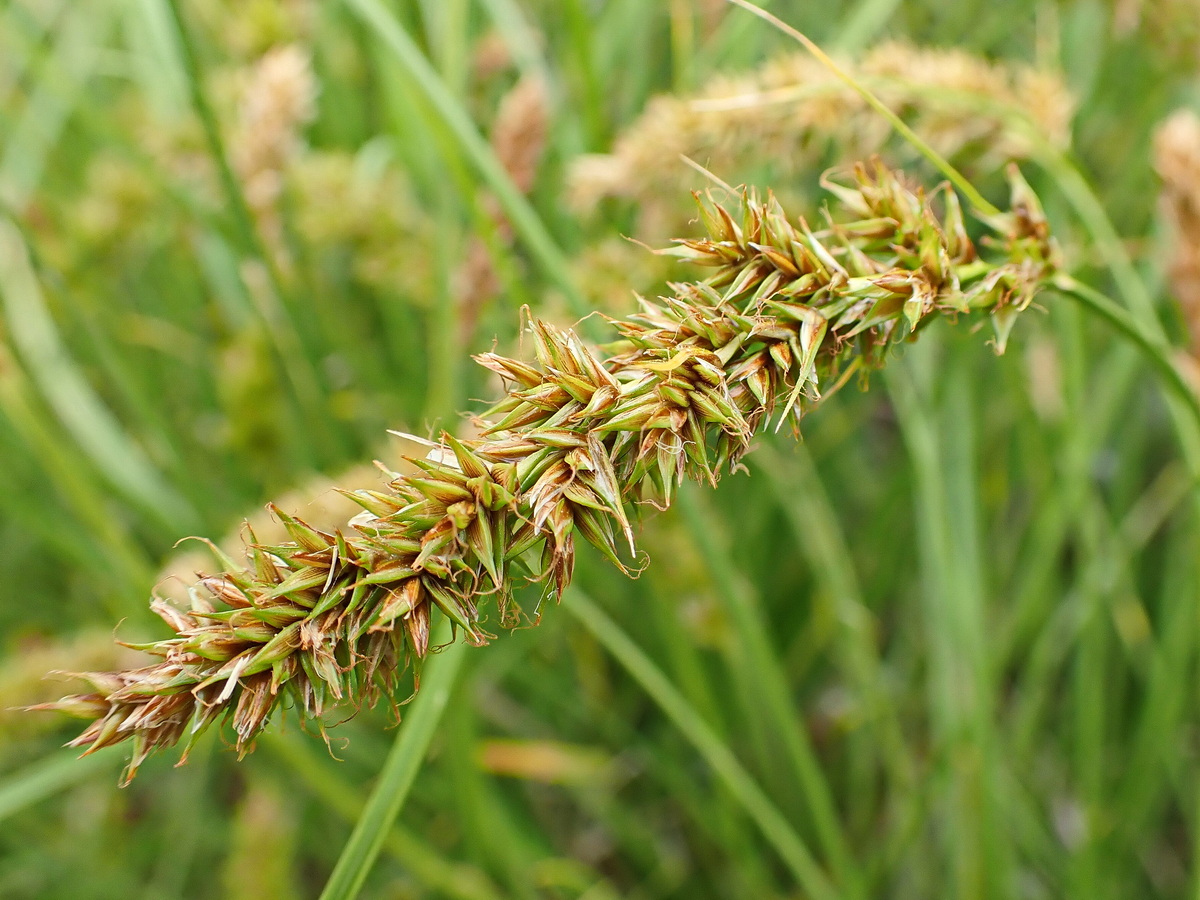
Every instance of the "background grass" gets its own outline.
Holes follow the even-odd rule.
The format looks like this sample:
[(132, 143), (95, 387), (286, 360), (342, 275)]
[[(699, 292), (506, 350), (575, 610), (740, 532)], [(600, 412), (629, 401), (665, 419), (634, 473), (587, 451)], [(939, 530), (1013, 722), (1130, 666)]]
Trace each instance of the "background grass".
[[(1200, 534), (1189, 442), (1138, 355), (1063, 299), (1047, 296), (996, 358), (982, 334), (938, 324), (862, 393), (846, 389), (807, 419), (803, 442), (770, 439), (715, 493), (692, 486), (670, 512), (644, 517), (640, 537), (653, 562), (637, 582), (584, 553), (574, 600), (543, 612), (542, 623), (467, 653), (427, 761), (362, 893), (371, 897), (536, 898), (849, 897), (1200, 897), (1197, 652), (1200, 648)], [(749, 15), (699, 0), (445, 0), (330, 3), (4, 0), (0, 23), (0, 706), (20, 705), (54, 692), (42, 672), (112, 664), (110, 630), (131, 641), (159, 635), (145, 602), (179, 537), (225, 533), (279, 492), (385, 452), (385, 428), (424, 432), (494, 390), (466, 353), (516, 345), (520, 303), (567, 322), (583, 304), (621, 311), (647, 274), (605, 271), (598, 248), (621, 232), (658, 244), (671, 235), (638, 233), (637, 209), (614, 201), (582, 219), (564, 203), (564, 169), (579, 153), (605, 150), (655, 93), (693, 89), (718, 72), (749, 67), (791, 47)], [(62, 719), (0, 712), (0, 897), (306, 897), (321, 891), (392, 741), (389, 710), (375, 709), (333, 730), (332, 752), (289, 722), (242, 762), (210, 738), (176, 771), (171, 753), (151, 760), (131, 788), (118, 790), (119, 749), (78, 762), (57, 747), (75, 732)], [(1200, 102), (1195, 13), (1186, 3), (882, 0), (821, 4), (776, 1), (769, 8), (828, 47), (853, 53), (888, 37), (1061, 68), (1078, 101), (1069, 156), (1027, 165), (1078, 277), (1121, 298), (1135, 315), (1181, 340), (1180, 318), (1167, 294), (1149, 134), (1173, 107)], [(279, 271), (227, 165), (239, 79), (270, 46), (296, 42), (310, 50), (321, 93), (300, 154), (339, 161), (371, 186), (369, 204), (316, 177), (286, 182), (281, 227), (290, 265)], [(553, 103), (546, 155), (528, 200), (510, 184), (483, 139), (502, 95), (523, 72), (545, 76)], [(456, 267), (481, 232), (504, 290), (464, 342), (453, 297)], [(496, 196), (517, 235), (510, 245), (491, 225), (484, 196)], [(813, 197), (818, 168), (777, 188)], [(717, 173), (729, 180), (773, 178), (768, 158), (753, 172)], [(498, 69), (479, 67), (488, 46), (505, 49)], [(661, 198), (687, 217), (688, 196)], [(999, 178), (979, 183), (999, 203)]]

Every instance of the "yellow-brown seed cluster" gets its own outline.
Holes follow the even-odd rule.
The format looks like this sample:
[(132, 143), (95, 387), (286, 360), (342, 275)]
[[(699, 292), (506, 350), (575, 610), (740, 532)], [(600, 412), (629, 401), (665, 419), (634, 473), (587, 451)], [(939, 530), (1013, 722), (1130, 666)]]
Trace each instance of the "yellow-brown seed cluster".
[[(861, 97), (806, 52), (781, 57), (743, 75), (715, 78), (691, 96), (666, 95), (652, 99), (643, 114), (617, 139), (611, 153), (583, 155), (572, 163), (568, 191), (574, 205), (586, 211), (606, 196), (637, 199), (644, 214), (662, 211), (665, 185), (689, 186), (696, 175), (679, 161), (682, 154), (722, 174), (758, 171), (765, 159), (773, 162), (773, 176), (785, 181), (820, 166), (832, 151), (832, 162), (864, 158), (883, 149), (892, 131)], [(989, 171), (1010, 160), (1029, 158), (1039, 140), (1061, 148), (1068, 144), (1074, 101), (1059, 72), (994, 62), (958, 50), (920, 48), (888, 41), (868, 51), (860, 60), (842, 60), (841, 65), (913, 126), (945, 157), (963, 157)]]
[(712, 269), (705, 281), (672, 285), (674, 295), (643, 304), (641, 313), (613, 323), (621, 338), (603, 358), (572, 333), (533, 319), (534, 364), (487, 352), (476, 359), (507, 382), (508, 393), (481, 417), (481, 438), (460, 441), (447, 434), (411, 475), (397, 475), (385, 490), (350, 493), (365, 510), (344, 528), (321, 532), (275, 508), (292, 541), (265, 547), (249, 535), (246, 567), (224, 557), (225, 572), (199, 579), (186, 612), (157, 599), (153, 605), (177, 636), (142, 648), (162, 658), (158, 664), (128, 672), (86, 675), (94, 690), (46, 705), (95, 720), (72, 744), (93, 750), (129, 738), (135, 743), (127, 778), (152, 749), (194, 737), (219, 718), (231, 718), (239, 749), (245, 751), (278, 706), (288, 703), (317, 724), (331, 706), (360, 704), (394, 691), (407, 664), (429, 652), (430, 620), (435, 608), (477, 645), (488, 640), (486, 601), (494, 599), (501, 625), (515, 621), (514, 589), (527, 582), (542, 582), (544, 595), (558, 599), (571, 581), (578, 535), (623, 569), (624, 544), (635, 553), (629, 510), (643, 500), (665, 507), (685, 475), (712, 483), (740, 462), (755, 432), (771, 420), (798, 419), (819, 397), (818, 387), (883, 362), (890, 345), (909, 338), (939, 314), (990, 313), (1003, 341), (1012, 320), (1054, 272), (1057, 254), (1034, 195), (1013, 171), (1013, 210), (986, 221), (998, 235), (996, 260), (983, 260), (967, 234), (956, 198), (948, 188), (939, 189), (945, 214), (939, 219), (927, 198), (880, 164), (854, 168), (850, 182), (828, 182), (839, 212), (819, 230), (788, 218), (773, 197), (740, 196), (740, 215), (698, 199), (707, 234), (664, 251)]

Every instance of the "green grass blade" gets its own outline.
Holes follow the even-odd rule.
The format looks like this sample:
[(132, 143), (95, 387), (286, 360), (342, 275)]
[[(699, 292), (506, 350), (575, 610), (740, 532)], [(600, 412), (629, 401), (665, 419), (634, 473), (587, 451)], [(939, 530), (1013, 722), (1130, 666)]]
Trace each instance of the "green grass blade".
[(830, 788), (804, 726), (802, 716), (795, 707), (787, 677), (771, 643), (758, 599), (738, 572), (729, 549), (718, 537), (720, 526), (700, 488), (688, 482), (679, 489), (677, 502), (712, 576), (737, 635), (734, 666), (749, 689), (743, 691), (745, 705), (755, 707), (751, 713), (783, 745), (785, 761), (811, 815), (820, 842), (830, 862), (845, 897), (862, 896), (862, 889)]
[(161, 524), (183, 531), (193, 529), (198, 516), (185, 499), (170, 487), (134, 441), (129, 437), (80, 372), (65, 349), (46, 304), (21, 233), (11, 221), (0, 216), (0, 293), (13, 344), (17, 347), (31, 375), (75, 442), (117, 488)]
[(1139, 348), (1173, 394), (1173, 399), (1184, 408), (1193, 421), (1192, 434), (1181, 433), (1185, 451), (1193, 461), (1200, 461), (1200, 400), (1172, 361), (1170, 348), (1162, 337), (1152, 331), (1143, 323), (1101, 293), (1063, 273), (1054, 280), (1054, 288), (1078, 302), (1107, 322)]
[[(414, 832), (395, 823), (387, 832), (382, 849), (419, 883), (440, 894), (460, 900), (501, 900), (501, 894), (478, 868), (447, 859)], [(298, 780), (305, 790), (341, 819), (352, 824), (362, 815), (363, 806), (353, 785), (347, 782), (339, 770), (339, 766), (327, 756), (323, 759), (312, 750), (311, 742), (304, 737), (293, 733), (268, 732), (263, 738), (267, 751), (277, 757), (287, 768), (279, 780), (286, 785)]]
[(516, 186), (462, 104), (438, 74), (394, 16), (379, 0), (344, 0), (393, 55), (439, 114), (487, 185), (495, 194), (513, 227), (548, 276), (564, 293), (576, 314), (581, 316), (591, 312), (574, 284), (566, 258), (527, 199)]
[(33, 764), (0, 782), (0, 822), (32, 805), (50, 797), (71, 786), (84, 780), (98, 772), (114, 768), (120, 759), (120, 752), (99, 753), (81, 758), (74, 752), (61, 752)]
[[(60, 493), (71, 511), (86, 528), (89, 536), (102, 551), (98, 555), (100, 562), (93, 569), (110, 570), (125, 591), (129, 585), (149, 585), (154, 571), (153, 563), (138, 543), (129, 539), (129, 535), (109, 512), (104, 491), (71, 448), (58, 429), (52, 427), (52, 419), (39, 404), (33, 403), (32, 390), (23, 371), (8, 358), (0, 344), (0, 411), (10, 422), (46, 474), (48, 483)], [(118, 618), (127, 614), (127, 607), (115, 601), (110, 611)], [(20, 494), (4, 498), (19, 503)], [(43, 505), (40, 499), (34, 506), (40, 512)], [(60, 523), (54, 522), (53, 527), (60, 528)]]
[[(847, 538), (807, 445), (801, 442), (783, 452), (769, 444), (756, 450), (755, 468), (772, 483), (777, 495), (787, 500), (779, 505), (791, 528), (795, 550), (806, 556), (814, 579), (833, 604), (835, 620), (840, 624), (847, 672), (865, 703), (868, 721), (879, 728), (864, 738), (870, 758), (883, 748), (882, 763), (903, 795), (917, 801), (911, 789), (918, 769), (912, 751), (908, 748), (880, 648), (879, 624), (868, 607), (856, 571)], [(862, 803), (861, 820), (874, 814), (871, 791), (850, 799), (852, 809)]]
[(19, 212), (24, 211), (41, 180), (52, 149), (58, 141), (75, 105), (80, 102), (100, 56), (112, 19), (106, 3), (83, 3), (69, 15), (63, 16), (50, 56), (43, 62), (28, 102), (16, 126), (6, 134), (0, 134), (4, 149), (0, 161), (0, 202)]
[(740, 803), (787, 865), (799, 884), (813, 898), (832, 900), (840, 896), (798, 835), (734, 755), (652, 661), (605, 613), (577, 589), (572, 588), (562, 604), (621, 664), (652, 698), (712, 768), (718, 778)]
[(931, 411), (936, 402), (918, 388), (909, 360), (892, 364), (885, 378), (913, 464), (917, 532), (914, 553), (921, 565), (923, 628), (930, 645), (929, 692), (937, 754), (945, 758), (944, 809), (953, 824), (942, 836), (958, 897), (1004, 896), (1003, 886), (1011, 876), (1007, 833), (1001, 822), (1002, 796), (997, 735), (994, 726), (995, 702), (983, 611), (985, 602), (977, 525), (971, 409), (965, 372), (945, 378), (946, 360), (921, 361), (937, 366), (941, 380), (948, 384), (940, 430)]
[(447, 645), (427, 662), (422, 673), (421, 687), (405, 717), (373, 791), (321, 895), (321, 900), (351, 900), (356, 897), (377, 857), (415, 779), (450, 697), (468, 645), (461, 640), (450, 643), (451, 631), (449, 621), (443, 618), (431, 640), (431, 646)]
[(849, 12), (832, 46), (835, 52), (848, 53), (858, 51), (870, 45), (888, 27), (889, 21), (901, 4), (899, 0), (859, 0)]
[(539, 78), (548, 85), (551, 81), (537, 32), (516, 0), (481, 0), (481, 4), (503, 38), (522, 74)]
[(200, 121), (209, 152), (217, 169), (219, 179), (232, 213), (236, 233), (244, 251), (257, 257), (265, 262), (269, 262), (269, 257), (264, 250), (254, 225), (252, 216), (239, 181), (232, 168), (216, 115), (207, 97), (197, 52), (177, 0), (166, 0), (166, 8), (170, 15), (173, 33), (170, 38), (159, 45), (165, 50), (175, 49), (179, 54), (179, 63), (186, 75), (189, 98)]

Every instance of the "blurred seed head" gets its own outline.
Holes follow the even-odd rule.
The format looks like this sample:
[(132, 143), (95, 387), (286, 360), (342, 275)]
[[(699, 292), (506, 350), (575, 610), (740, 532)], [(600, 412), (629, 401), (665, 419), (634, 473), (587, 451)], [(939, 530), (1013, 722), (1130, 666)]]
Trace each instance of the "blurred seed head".
[[(793, 54), (770, 62), (745, 76), (717, 76), (692, 97), (662, 96), (651, 100), (643, 114), (617, 139), (610, 154), (583, 156), (571, 165), (568, 197), (579, 210), (589, 210), (604, 196), (635, 198), (651, 213), (670, 194), (663, 186), (692, 187), (696, 176), (678, 158), (686, 155), (725, 177), (739, 177), (765, 160), (778, 161), (772, 178), (780, 182), (814, 167), (866, 157), (883, 149), (891, 129), (864, 101), (809, 54)], [(985, 61), (959, 50), (929, 50), (891, 41), (843, 65), (914, 126), (943, 155), (954, 157), (968, 150), (982, 155), (975, 165), (993, 169), (1005, 162), (1029, 156), (1029, 128), (1057, 147), (1067, 146), (1074, 103), (1059, 73)]]
[(285, 261), (278, 205), (282, 194), (285, 174), (289, 161), (299, 153), (301, 129), (315, 118), (317, 86), (308, 52), (295, 44), (271, 49), (253, 67), (241, 100), (238, 123), (230, 142), (231, 163), (242, 182), (246, 202), (255, 216), (264, 239), (282, 265)]
[(300, 239), (317, 255), (339, 265), (348, 265), (351, 277), (363, 286), (377, 291), (393, 301), (397, 295), (414, 304), (427, 305), (432, 297), (434, 244), (438, 237), (433, 221), (418, 205), (403, 174), (393, 165), (381, 165), (373, 145), (366, 146), (357, 155), (341, 151), (309, 151), (291, 161), (288, 174), (290, 186), (295, 195), (294, 224)]
[(1164, 182), (1159, 207), (1173, 233), (1174, 242), (1169, 267), (1170, 289), (1181, 310), (1189, 331), (1193, 358), (1200, 359), (1200, 116), (1189, 110), (1179, 110), (1170, 116), (1157, 130), (1154, 141), (1154, 167)]
[[(526, 195), (532, 190), (546, 145), (549, 117), (549, 98), (545, 84), (536, 77), (523, 77), (501, 100), (490, 133), (490, 142), (497, 158), (518, 189)], [(472, 236), (468, 241), (463, 261), (454, 274), (452, 289), (459, 310), (460, 336), (465, 345), (470, 342), (483, 309), (500, 291), (501, 287), (488, 246), (479, 236)], [(483, 208), (494, 225), (500, 249), (509, 249), (513, 240), (513, 230), (495, 197), (489, 194), (482, 199)]]

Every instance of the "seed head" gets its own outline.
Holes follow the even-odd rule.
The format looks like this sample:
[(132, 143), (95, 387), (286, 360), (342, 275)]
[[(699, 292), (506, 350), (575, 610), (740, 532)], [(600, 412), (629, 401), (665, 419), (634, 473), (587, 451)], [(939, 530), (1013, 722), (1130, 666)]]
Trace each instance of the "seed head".
[(514, 590), (538, 582), (545, 597), (559, 599), (571, 580), (578, 537), (625, 570), (636, 551), (631, 511), (644, 502), (666, 507), (685, 476), (712, 484), (739, 464), (757, 430), (799, 420), (820, 398), (820, 389), (852, 371), (882, 366), (891, 345), (912, 338), (937, 315), (989, 314), (997, 324), (1000, 349), (1015, 314), (1026, 307), (1057, 266), (1057, 253), (1035, 197), (1014, 169), (1012, 210), (985, 221), (995, 238), (979, 250), (968, 237), (958, 202), (946, 185), (932, 192), (944, 209), (939, 218), (928, 196), (876, 161), (826, 180), (835, 202), (819, 228), (789, 218), (774, 197), (746, 190), (732, 209), (696, 196), (705, 233), (660, 252), (703, 266), (707, 279), (671, 285), (670, 295), (641, 302), (641, 312), (611, 323), (620, 339), (602, 356), (570, 330), (532, 319), (533, 364), (486, 352), (476, 360), (502, 378), (508, 392), (479, 417), (480, 438), (460, 441), (448, 433), (426, 458), (414, 458), (415, 474), (395, 476), (385, 490), (348, 493), (364, 510), (343, 528), (322, 531), (274, 507), (290, 541), (265, 546), (249, 532), (245, 564), (223, 558), (224, 571), (203, 577), (193, 586), (190, 609), (152, 603), (176, 637), (141, 647), (160, 661), (133, 671), (84, 675), (92, 690), (43, 706), (94, 720), (71, 744), (91, 751), (129, 738), (134, 744), (127, 780), (150, 751), (183, 740), (187, 746), (216, 720), (232, 721), (237, 749), (244, 753), (281, 704), (318, 723), (333, 706), (354, 706), (394, 692), (407, 665), (428, 655), (431, 616), (444, 615), (471, 644), (487, 643), (490, 608), (501, 627), (519, 621)]

